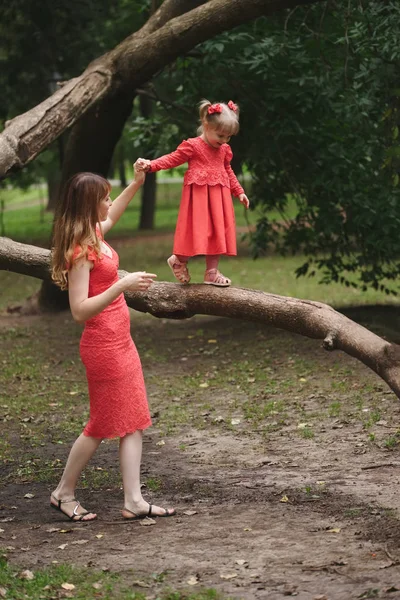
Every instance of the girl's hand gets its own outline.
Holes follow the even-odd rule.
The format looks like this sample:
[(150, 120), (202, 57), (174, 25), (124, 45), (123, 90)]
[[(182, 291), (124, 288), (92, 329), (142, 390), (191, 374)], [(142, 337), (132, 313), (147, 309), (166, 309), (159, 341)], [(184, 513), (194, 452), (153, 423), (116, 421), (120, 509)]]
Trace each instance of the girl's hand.
[(245, 207), (247, 209), (249, 208), (250, 202), (246, 194), (245, 195), (244, 193), (239, 195), (239, 200)]
[(133, 273), (129, 273), (121, 280), (124, 287), (124, 291), (139, 291), (143, 292), (147, 291), (153, 282), (153, 279), (158, 276), (155, 274), (144, 272), (135, 272)]

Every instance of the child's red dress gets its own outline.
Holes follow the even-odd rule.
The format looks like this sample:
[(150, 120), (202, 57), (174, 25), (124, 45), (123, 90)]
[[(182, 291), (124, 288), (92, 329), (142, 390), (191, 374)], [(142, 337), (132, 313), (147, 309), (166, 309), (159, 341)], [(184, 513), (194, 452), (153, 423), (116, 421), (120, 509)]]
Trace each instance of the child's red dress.
[(206, 143), (200, 136), (183, 141), (174, 152), (151, 161), (150, 172), (174, 168), (188, 161), (188, 169), (185, 173), (182, 195), (174, 239), (173, 254), (186, 256), (203, 255), (236, 255), (236, 237), (235, 218), (231, 194), (238, 196), (244, 192), (233, 171), (230, 164), (233, 155), (229, 144), (223, 144), (219, 147), (215, 148)]
[[(80, 355), (86, 370), (90, 401), (90, 417), (83, 433), (88, 436), (99, 438), (122, 437), (137, 430), (143, 430), (151, 425), (151, 420), (140, 359), (130, 333), (130, 316), (123, 292), (113, 302), (97, 315), (86, 321), (80, 344)], [(111, 258), (104, 253), (99, 257), (89, 249), (87, 259), (94, 262), (89, 281), (89, 297), (97, 296), (118, 281), (119, 256), (107, 243), (112, 252)], [(81, 253), (79, 245), (74, 252), (75, 257)]]

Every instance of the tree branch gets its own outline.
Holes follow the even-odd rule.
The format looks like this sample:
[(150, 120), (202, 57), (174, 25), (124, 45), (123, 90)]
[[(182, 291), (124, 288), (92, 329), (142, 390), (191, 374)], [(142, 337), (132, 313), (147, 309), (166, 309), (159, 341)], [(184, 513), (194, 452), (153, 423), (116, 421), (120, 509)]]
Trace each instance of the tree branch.
[[(264, 323), (275, 327), (284, 329), (310, 338), (323, 340), (323, 347), (328, 350), (340, 350), (359, 360), (379, 375), (400, 399), (400, 346), (388, 342), (362, 326), (356, 323), (326, 304), (265, 293), (260, 291), (234, 287), (222, 289), (201, 284), (182, 286), (176, 283), (153, 283), (148, 293), (130, 292), (125, 294), (128, 305), (136, 310), (149, 313), (156, 317), (180, 319), (190, 318), (196, 314), (214, 315)], [(8, 238), (0, 237), (0, 269), (49, 280), (50, 250), (15, 242)], [(125, 271), (119, 271), (120, 277), (124, 277)]]

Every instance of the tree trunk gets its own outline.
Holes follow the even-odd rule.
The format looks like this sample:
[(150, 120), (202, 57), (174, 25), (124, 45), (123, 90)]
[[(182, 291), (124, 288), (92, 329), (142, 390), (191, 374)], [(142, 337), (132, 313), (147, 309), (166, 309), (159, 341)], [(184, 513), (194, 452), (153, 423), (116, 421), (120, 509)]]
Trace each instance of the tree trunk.
[(61, 175), (59, 170), (55, 170), (48, 174), (47, 179), (47, 185), (48, 197), (47, 206), (46, 210), (50, 211), (54, 211), (58, 203), (60, 188)]
[[(336, 311), (326, 304), (275, 295), (253, 290), (232, 287), (223, 289), (202, 284), (184, 285), (163, 282), (153, 284), (147, 292), (126, 292), (125, 297), (129, 306), (141, 312), (147, 312), (157, 317), (180, 319), (190, 318), (196, 314), (214, 315), (264, 323), (308, 337), (323, 340), (323, 348), (330, 351), (341, 350), (362, 362), (380, 376), (400, 399), (400, 347), (385, 340)], [(0, 270), (6, 270), (44, 279), (50, 281), (50, 251), (32, 246), (18, 243), (3, 237), (0, 241)], [(120, 271), (119, 276), (124, 277), (126, 272)]]
[(126, 121), (132, 110), (133, 95), (120, 92), (102, 99), (97, 105), (91, 108), (72, 130), (66, 147), (62, 175), (62, 184), (77, 172), (90, 171), (107, 177), (108, 175), (115, 147), (120, 137)]
[(144, 184), (142, 188), (141, 203), (141, 212), (140, 217), (139, 230), (150, 230), (154, 229), (155, 223), (156, 191), (157, 191), (156, 184), (156, 173), (148, 173)]
[[(139, 230), (153, 229), (154, 227), (155, 212), (156, 206), (156, 173), (148, 173), (146, 176), (145, 182), (142, 189), (141, 200), (141, 213), (140, 217)], [(150, 118), (153, 110), (151, 98), (145, 95), (140, 95), (139, 99), (141, 114), (146, 119)]]

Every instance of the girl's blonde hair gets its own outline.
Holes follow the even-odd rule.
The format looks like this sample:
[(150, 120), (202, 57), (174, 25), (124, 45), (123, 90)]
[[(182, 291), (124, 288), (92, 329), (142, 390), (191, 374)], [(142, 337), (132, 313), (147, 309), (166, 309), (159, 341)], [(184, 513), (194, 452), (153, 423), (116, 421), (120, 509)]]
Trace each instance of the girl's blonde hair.
[(206, 123), (214, 129), (225, 132), (229, 136), (236, 135), (239, 131), (239, 107), (231, 101), (227, 103), (212, 103), (204, 98), (199, 104), (199, 109), (200, 125), (197, 131), (198, 135), (202, 135), (204, 128), (204, 124)]
[[(68, 272), (78, 258), (87, 257), (89, 248), (94, 251), (96, 255), (100, 256), (101, 252), (99, 239), (96, 233), (96, 226), (99, 220), (99, 203), (109, 195), (111, 187), (108, 181), (99, 175), (85, 172), (74, 176), (67, 182), (63, 191), (62, 198), (55, 221), (53, 233), (51, 274), (54, 282), (63, 290), (68, 289)], [(75, 249), (79, 245), (81, 249), (78, 256), (73, 257)]]

